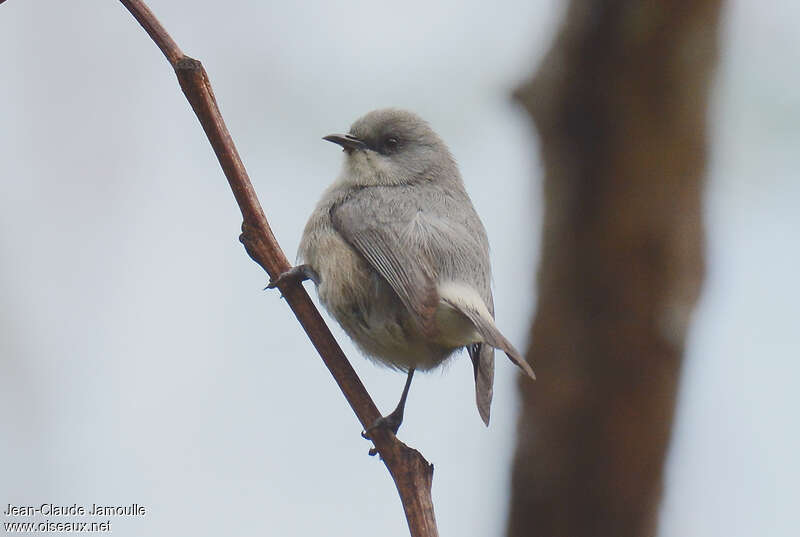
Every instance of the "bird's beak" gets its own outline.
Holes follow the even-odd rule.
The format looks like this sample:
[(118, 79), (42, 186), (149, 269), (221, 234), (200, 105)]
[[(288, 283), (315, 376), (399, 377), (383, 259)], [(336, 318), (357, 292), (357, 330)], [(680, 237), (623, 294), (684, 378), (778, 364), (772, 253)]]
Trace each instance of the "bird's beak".
[(366, 148), (366, 144), (361, 140), (349, 134), (331, 134), (323, 137), (323, 139), (337, 144), (343, 147), (344, 151), (349, 153), (355, 150), (364, 149)]

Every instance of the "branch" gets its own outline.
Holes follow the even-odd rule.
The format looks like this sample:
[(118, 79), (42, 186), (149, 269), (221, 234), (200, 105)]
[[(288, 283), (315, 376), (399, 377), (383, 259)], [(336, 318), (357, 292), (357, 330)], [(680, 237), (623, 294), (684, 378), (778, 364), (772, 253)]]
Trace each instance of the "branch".
[[(120, 0), (137, 20), (164, 54), (176, 73), (180, 86), (198, 118), (215, 152), (243, 216), (242, 232), (240, 239), (251, 258), (263, 268), (273, 280), (291, 267), (274, 237), (250, 180), (220, 113), (207, 75), (200, 62), (184, 54), (144, 3), (139, 0)], [(412, 537), (433, 537), (438, 536), (431, 497), (433, 468), (419, 452), (403, 444), (389, 431), (378, 429), (371, 433), (372, 441), (395, 482), (403, 505)], [(377, 408), (301, 284), (294, 282), (285, 282), (279, 285), (281, 292), (326, 365), (364, 428), (368, 427), (381, 416)]]

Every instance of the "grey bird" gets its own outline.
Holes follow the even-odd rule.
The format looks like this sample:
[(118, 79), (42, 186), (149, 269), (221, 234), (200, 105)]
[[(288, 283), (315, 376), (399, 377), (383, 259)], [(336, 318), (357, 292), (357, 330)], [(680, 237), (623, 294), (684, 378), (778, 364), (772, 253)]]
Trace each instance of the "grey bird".
[(346, 154), (343, 169), (335, 181), (323, 194), (305, 228), (297, 256), (300, 264), (278, 278), (313, 279), (321, 302), (363, 352), (378, 362), (408, 373), (398, 408), (365, 431), (382, 425), (396, 433), (403, 419), (404, 406), (415, 369), (432, 370), (465, 346), (473, 364), (478, 412), (488, 427), (493, 390), (494, 348), (501, 350), (531, 378), (535, 378), (532, 368), (495, 325), (488, 240), (485, 229), (467, 194), (457, 166), (447, 146), (425, 121), (412, 112), (395, 109), (382, 109), (368, 113), (353, 124), (348, 134), (330, 134), (323, 139), (341, 146)]

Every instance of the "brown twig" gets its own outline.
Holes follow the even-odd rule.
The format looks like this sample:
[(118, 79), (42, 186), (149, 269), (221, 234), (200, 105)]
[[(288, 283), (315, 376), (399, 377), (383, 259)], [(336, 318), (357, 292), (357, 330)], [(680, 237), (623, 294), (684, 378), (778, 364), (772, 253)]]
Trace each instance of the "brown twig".
[[(144, 3), (139, 0), (121, 0), (161, 50), (175, 71), (180, 85), (207, 135), (235, 197), (243, 217), (241, 240), (251, 258), (257, 263), (274, 279), (291, 267), (274, 237), (246, 171), (220, 113), (207, 75), (200, 62), (184, 54)], [(433, 468), (419, 452), (403, 444), (391, 432), (381, 429), (371, 433), (374, 444), (396, 484), (405, 512), (412, 537), (433, 537), (438, 536), (431, 497)], [(331, 333), (303, 287), (295, 282), (285, 282), (279, 285), (281, 292), (365, 429), (381, 416), (377, 408)]]

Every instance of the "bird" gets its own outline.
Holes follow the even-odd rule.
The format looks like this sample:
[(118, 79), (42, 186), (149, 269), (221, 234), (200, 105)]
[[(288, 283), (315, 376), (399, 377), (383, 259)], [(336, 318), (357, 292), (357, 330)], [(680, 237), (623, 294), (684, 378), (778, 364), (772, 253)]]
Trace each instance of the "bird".
[(325, 190), (305, 226), (298, 251), (298, 264), (270, 283), (269, 288), (287, 280), (313, 280), (321, 303), (368, 358), (408, 374), (396, 410), (380, 418), (363, 433), (366, 438), (375, 427), (385, 427), (396, 434), (403, 420), (404, 410), (414, 371), (437, 368), (464, 347), (472, 361), (479, 416), (488, 427), (493, 390), (495, 348), (505, 353), (529, 378), (536, 379), (532, 367), (495, 325), (488, 238), (484, 227), (466, 191), (457, 165), (447, 146), (423, 118), (407, 110), (390, 108), (373, 110), (355, 121), (347, 134), (330, 134), (322, 138), (342, 147), (345, 155), (343, 167), (335, 181)]

